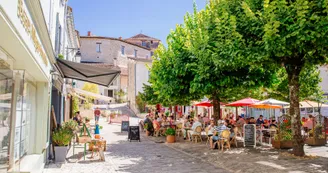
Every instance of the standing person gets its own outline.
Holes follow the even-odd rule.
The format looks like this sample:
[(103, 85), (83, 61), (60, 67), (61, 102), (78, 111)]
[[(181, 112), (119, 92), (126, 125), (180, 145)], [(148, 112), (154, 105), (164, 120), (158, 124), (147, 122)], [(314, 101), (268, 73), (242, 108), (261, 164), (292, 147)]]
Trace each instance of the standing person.
[(96, 107), (95, 112), (94, 110), (95, 122), (98, 122), (100, 117), (101, 111), (100, 113), (99, 107)]

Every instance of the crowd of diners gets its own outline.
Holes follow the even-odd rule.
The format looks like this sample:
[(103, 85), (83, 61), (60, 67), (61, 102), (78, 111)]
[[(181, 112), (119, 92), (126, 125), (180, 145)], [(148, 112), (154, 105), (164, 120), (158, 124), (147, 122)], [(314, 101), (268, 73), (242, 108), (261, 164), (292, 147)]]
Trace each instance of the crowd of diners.
[[(159, 129), (150, 129), (150, 134), (153, 135), (153, 132), (162, 129), (164, 133), (164, 130), (169, 127), (176, 128), (178, 124), (181, 124), (180, 127), (182, 130), (184, 140), (190, 140), (197, 127), (200, 126), (202, 130), (207, 132), (207, 134), (210, 139), (210, 148), (213, 149), (214, 147), (213, 143), (220, 138), (220, 134), (225, 130), (229, 130), (231, 135), (230, 136), (231, 138), (235, 135), (243, 137), (243, 128), (244, 124), (255, 124), (257, 129), (263, 128), (266, 129), (276, 129), (278, 126), (276, 120), (272, 119), (264, 119), (263, 115), (260, 115), (256, 120), (254, 117), (246, 118), (239, 116), (235, 119), (233, 114), (228, 115), (226, 118), (218, 120), (216, 124), (214, 119), (209, 119), (200, 115), (194, 117), (187, 115), (181, 117), (177, 119), (174, 118), (173, 114), (166, 116), (164, 113), (155, 113), (149, 113), (146, 117), (141, 123), (143, 124), (147, 123)], [(302, 122), (304, 129), (308, 130), (313, 128), (315, 124), (315, 120), (313, 116), (309, 114), (309, 118), (302, 118)]]

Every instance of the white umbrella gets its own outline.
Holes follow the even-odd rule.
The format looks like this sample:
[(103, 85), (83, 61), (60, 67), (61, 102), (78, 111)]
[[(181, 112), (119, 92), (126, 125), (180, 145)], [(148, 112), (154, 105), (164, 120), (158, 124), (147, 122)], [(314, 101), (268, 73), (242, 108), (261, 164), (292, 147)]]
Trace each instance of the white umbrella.
[(280, 101), (275, 99), (269, 98), (271, 99), (268, 99), (258, 102), (260, 104), (267, 104), (274, 105), (278, 105), (285, 106), (290, 104), (288, 102)]
[[(268, 104), (273, 105), (286, 106), (290, 104), (287, 102), (282, 101), (271, 98), (258, 102), (258, 104)], [(279, 118), (275, 115), (275, 116), (277, 120)], [(271, 108), (270, 110), (270, 115), (271, 113)], [(274, 114), (275, 114), (275, 110), (274, 109)], [(271, 115), (270, 116), (271, 118)]]

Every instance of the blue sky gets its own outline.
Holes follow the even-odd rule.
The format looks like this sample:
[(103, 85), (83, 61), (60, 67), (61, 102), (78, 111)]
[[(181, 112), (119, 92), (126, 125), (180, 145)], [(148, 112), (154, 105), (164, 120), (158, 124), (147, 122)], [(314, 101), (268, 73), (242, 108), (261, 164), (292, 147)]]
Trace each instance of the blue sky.
[[(142, 33), (159, 39), (165, 43), (167, 35), (168, 35), (171, 29), (174, 29), (176, 24), (180, 24), (183, 22), (183, 18), (186, 12), (193, 12), (193, 0), (69, 0), (69, 4), (73, 9), (76, 29), (80, 31), (80, 35), (87, 35), (87, 31), (91, 31), (95, 35), (99, 36), (118, 37), (128, 38), (137, 34)], [(199, 10), (204, 8), (207, 0), (195, 0)]]

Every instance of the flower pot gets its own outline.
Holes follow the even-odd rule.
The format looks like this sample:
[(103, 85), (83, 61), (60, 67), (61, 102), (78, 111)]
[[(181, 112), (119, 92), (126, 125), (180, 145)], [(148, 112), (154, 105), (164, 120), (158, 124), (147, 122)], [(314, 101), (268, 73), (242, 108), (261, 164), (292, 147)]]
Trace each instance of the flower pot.
[(168, 135), (166, 138), (167, 143), (174, 143), (175, 141), (175, 136), (171, 135)]
[(55, 153), (55, 162), (60, 163), (65, 162), (67, 153), (68, 151), (68, 147), (66, 146), (56, 146), (54, 147)]
[(291, 140), (285, 141), (278, 141), (272, 140), (272, 146), (277, 149), (291, 149), (293, 146), (293, 144)]
[(146, 132), (146, 136), (150, 136), (150, 131), (147, 130)]
[(305, 141), (305, 145), (306, 144), (310, 146), (325, 146), (326, 144), (326, 140), (324, 138), (320, 139), (311, 137), (309, 139), (308, 137)]

